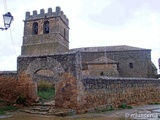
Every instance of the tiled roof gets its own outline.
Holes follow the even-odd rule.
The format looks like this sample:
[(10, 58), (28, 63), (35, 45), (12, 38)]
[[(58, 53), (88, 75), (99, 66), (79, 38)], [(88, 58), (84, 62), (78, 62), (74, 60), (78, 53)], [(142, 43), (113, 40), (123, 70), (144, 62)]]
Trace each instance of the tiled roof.
[(104, 57), (101, 57), (89, 62), (86, 63), (89, 64), (104, 64), (111, 63), (109, 64), (113, 63), (111, 64), (117, 64), (118, 62), (110, 59), (106, 57), (102, 56)]
[(87, 52), (93, 52), (108, 51), (127, 51), (142, 50), (149, 50), (151, 49), (147, 49), (135, 47), (124, 45), (121, 45), (117, 46), (109, 46), (95, 47), (88, 47), (80, 48), (70, 49), (70, 51), (74, 51)]

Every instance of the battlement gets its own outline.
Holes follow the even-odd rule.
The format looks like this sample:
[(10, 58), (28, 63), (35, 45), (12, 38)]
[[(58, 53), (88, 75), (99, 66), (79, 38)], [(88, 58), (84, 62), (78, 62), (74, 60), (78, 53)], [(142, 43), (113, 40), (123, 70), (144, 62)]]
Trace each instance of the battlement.
[(47, 18), (56, 17), (60, 17), (63, 21), (64, 23), (68, 25), (69, 24), (69, 20), (68, 19), (59, 6), (57, 6), (55, 12), (52, 12), (52, 8), (48, 8), (48, 12), (46, 14), (44, 9), (40, 9), (40, 13), (38, 14), (36, 10), (34, 10), (32, 15), (31, 16), (30, 12), (26, 12), (25, 21), (27, 21), (39, 19)]

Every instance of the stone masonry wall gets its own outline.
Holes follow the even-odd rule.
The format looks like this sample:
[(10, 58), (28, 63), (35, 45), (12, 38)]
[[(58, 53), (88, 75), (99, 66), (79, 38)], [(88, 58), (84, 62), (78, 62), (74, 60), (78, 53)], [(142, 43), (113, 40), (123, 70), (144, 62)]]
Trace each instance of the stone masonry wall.
[[(102, 51), (98, 52), (81, 52), (82, 57), (82, 61), (85, 63), (86, 62), (91, 61), (100, 57), (104, 56), (108, 58), (118, 62), (119, 63), (118, 68), (120, 78), (121, 77), (134, 77), (149, 78), (153, 78), (155, 73), (154, 73), (155, 71), (149, 68), (153, 68), (150, 63), (151, 63), (151, 52), (148, 50), (135, 50), (133, 51), (114, 51), (112, 52), (108, 51), (106, 52)], [(129, 64), (131, 63), (133, 64), (133, 68), (130, 68)]]
[[(81, 64), (81, 58), (79, 53), (77, 52), (73, 52), (69, 53), (64, 53), (51, 55), (41, 56), (29, 56), (31, 57), (23, 56), (19, 56), (18, 59), (18, 75), (20, 75), (23, 73), (24, 73), (31, 77), (32, 81), (38, 82), (39, 81), (43, 79), (43, 77), (38, 78), (37, 76), (37, 72), (39, 74), (46, 75), (44, 80), (47, 81), (49, 81), (55, 83), (55, 106), (58, 108), (69, 108), (76, 109), (82, 106), (81, 103), (84, 104), (82, 97), (83, 97), (82, 90), (83, 92), (82, 86), (83, 86), (81, 82), (81, 71), (82, 67)], [(54, 77), (48, 77), (46, 72), (52, 73)], [(44, 73), (42, 72), (47, 71)]]
[(24, 72), (29, 75), (33, 78), (36, 72), (40, 70), (49, 70), (53, 72), (54, 74), (54, 76), (60, 77), (60, 74), (64, 74), (65, 72), (70, 73), (74, 76), (76, 76), (76, 66), (75, 68), (76, 61), (76, 57), (75, 59), (76, 53), (74, 52), (72, 53), (64, 53), (51, 55), (37, 56), (19, 56), (17, 60), (18, 64), (17, 70), (18, 74), (18, 75)]
[(123, 103), (125, 102), (126, 103), (129, 105), (139, 105), (151, 103), (160, 102), (160, 81), (159, 79), (131, 78), (123, 78), (117, 77), (119, 78), (98, 77), (90, 78), (84, 78), (82, 81), (85, 88), (85, 99), (86, 105), (85, 103), (84, 109), (96, 107), (102, 105), (111, 104), (115, 107), (117, 107)]
[[(43, 9), (41, 9), (39, 14), (38, 15), (37, 11), (33, 11), (33, 13), (31, 16), (30, 12), (26, 12), (26, 17), (24, 21), (24, 30), (23, 43), (21, 53), (23, 55), (31, 55), (29, 56), (36, 55), (45, 55), (62, 52), (65, 52), (69, 51), (69, 21), (65, 14), (63, 12), (60, 7), (56, 7), (55, 13), (54, 11), (53, 13), (51, 8), (48, 8), (48, 12), (44, 12), (46, 11)], [(49, 23), (49, 32), (48, 34), (44, 33), (44, 22), (45, 22), (48, 21)], [(33, 24), (36, 22), (38, 25), (38, 33), (36, 34), (33, 33), (34, 29)]]
[(72, 72), (70, 71), (63, 73), (62, 77), (59, 80), (55, 86), (56, 93), (55, 94), (55, 105), (57, 108), (61, 108), (72, 109), (79, 110), (83, 109), (84, 104), (85, 104), (84, 94), (83, 90), (84, 91), (83, 85), (81, 81), (82, 78), (80, 77), (82, 76), (81, 71), (82, 67), (81, 62), (81, 56), (79, 52), (75, 53), (77, 54), (72, 54), (74, 58), (74, 62), (73, 60), (71, 65), (70, 63), (70, 67), (72, 67), (75, 69)]
[(85, 70), (83, 73), (84, 76), (86, 72), (87, 74), (89, 72), (88, 76), (111, 76), (118, 77), (119, 75), (119, 74), (117, 70), (117, 64), (92, 64), (94, 65), (90, 64), (92, 65), (88, 65), (88, 70)]
[(0, 99), (3, 100), (10, 102), (15, 102), (19, 96), (22, 96), (26, 98), (28, 102), (32, 102), (36, 100), (37, 96), (36, 89), (36, 84), (31, 81), (30, 77), (26, 75), (23, 73), (18, 77), (16, 72), (11, 72), (7, 71), (9, 72), (0, 72)]

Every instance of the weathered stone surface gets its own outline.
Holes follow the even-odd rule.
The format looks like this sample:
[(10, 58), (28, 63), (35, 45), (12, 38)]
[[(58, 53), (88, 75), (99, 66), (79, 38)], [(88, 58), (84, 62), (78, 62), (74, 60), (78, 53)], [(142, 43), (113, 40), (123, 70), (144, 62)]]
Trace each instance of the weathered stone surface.
[(158, 79), (137, 78), (121, 78), (101, 77), (95, 77), (89, 78), (89, 77), (83, 79), (83, 85), (85, 86), (86, 98), (86, 107), (90, 108), (95, 107), (101, 105), (107, 104), (111, 104), (115, 107), (117, 107), (123, 103), (125, 103), (131, 105), (138, 105), (147, 104), (151, 102), (160, 102), (160, 97), (159, 92), (160, 94), (160, 89), (159, 84), (160, 86), (160, 80)]
[[(70, 73), (74, 76), (76, 77), (77, 76), (76, 71), (77, 73), (76, 67), (77, 63), (76, 62), (76, 57), (77, 53), (73, 53), (74, 52), (70, 53), (65, 53), (49, 55), (39, 56), (19, 56), (17, 62), (18, 60), (18, 74), (22, 74), (20, 73), (24, 72), (29, 75), (30, 75), (33, 81), (38, 82), (42, 80), (48, 81), (51, 82), (57, 82), (65, 72)], [(48, 70), (48, 74), (46, 73), (44, 74), (38, 74), (39, 72), (37, 71), (43, 71), (47, 72)], [(52, 74), (53, 75), (49, 75), (51, 72)]]
[[(59, 9), (61, 7), (57, 7), (58, 9), (54, 12), (53, 13), (51, 7), (46, 14), (42, 8), (40, 14), (37, 14), (37, 11), (34, 11), (32, 16), (31, 14), (30, 16), (30, 12), (27, 12), (26, 15), (24, 27), (24, 32), (23, 43), (21, 53), (23, 55), (46, 55), (55, 53), (60, 52), (65, 52), (69, 51), (69, 24), (68, 17), (67, 19), (65, 14)], [(45, 33), (45, 22), (48, 22), (48, 33)], [(34, 26), (35, 22), (37, 25), (37, 32), (38, 33), (34, 34), (35, 27)]]
[(36, 84), (31, 81), (31, 78), (24, 73), (22, 73), (18, 78), (18, 76), (14, 74), (15, 75), (11, 76), (13, 74), (6, 75), (6, 73), (0, 75), (0, 99), (1, 99), (11, 102), (15, 102), (18, 97), (21, 96), (25, 97), (27, 100), (31, 101), (35, 101), (37, 97), (36, 88)]
[[(146, 49), (129, 46), (124, 45), (120, 45), (118, 46), (112, 46), (94, 47), (86, 47), (82, 48), (72, 49), (69, 51), (79, 51), (81, 54), (83, 68), (87, 68), (84, 63), (91, 62), (102, 57), (106, 57), (114, 61), (118, 62), (117, 67), (118, 72), (120, 77), (132, 77), (151, 78), (155, 78), (156, 76), (157, 70), (155, 66), (153, 64), (151, 60), (151, 51), (150, 49)], [(99, 69), (99, 76), (101, 72), (104, 72), (105, 74), (105, 71), (100, 71), (100, 69), (98, 68), (96, 69)], [(130, 67), (130, 63), (133, 65), (131, 69)], [(85, 72), (91, 72), (86, 70), (85, 70)], [(109, 74), (108, 74), (108, 76), (113, 76)], [(98, 73), (95, 74), (95, 75), (96, 76)], [(107, 65), (107, 60), (106, 63)], [(116, 72), (115, 70), (114, 72)], [(117, 75), (116, 73), (115, 75)], [(92, 75), (93, 77), (93, 74)]]
[[(39, 15), (35, 10), (31, 16), (29, 12), (26, 13), (22, 51), (22, 55), (18, 57), (17, 62), (18, 65), (17, 72), (0, 72), (0, 99), (14, 102), (18, 96), (23, 96), (30, 101), (35, 101), (37, 97), (37, 85), (33, 82), (46, 81), (54, 83), (56, 92), (55, 98), (55, 107), (60, 109), (65, 108), (65, 110), (61, 111), (57, 109), (47, 108), (43, 107), (28, 111), (34, 114), (54, 114), (64, 116), (76, 113), (82, 113), (106, 109), (110, 104), (117, 108), (120, 104), (125, 103), (131, 105), (143, 104), (151, 102), (160, 102), (160, 81), (157, 79), (146, 79), (148, 78), (155, 77), (155, 68), (151, 61), (151, 49), (145, 49), (128, 46), (114, 46), (82, 48), (69, 51), (69, 21), (59, 7), (57, 7), (54, 13), (50, 7), (47, 14), (42, 8)], [(45, 22), (49, 23), (49, 32), (45, 34), (44, 30)], [(34, 23), (38, 24), (37, 34), (34, 34), (33, 27)], [(120, 77), (96, 77), (95, 76), (103, 75), (114, 76), (122, 76)], [(84, 74), (86, 76), (89, 76), (85, 78), (82, 78)], [(135, 77), (142, 77), (140, 78), (133, 78)], [(88, 77), (93, 75), (94, 77)], [(131, 77), (129, 78), (123, 78), (125, 77)], [(54, 105), (49, 105), (53, 107)]]
[(72, 75), (68, 73), (67, 75), (67, 73), (63, 75), (62, 80), (57, 83), (55, 87), (56, 91), (55, 96), (55, 106), (57, 107), (64, 108), (68, 108), (77, 109), (77, 92), (78, 94), (76, 78), (72, 76)]

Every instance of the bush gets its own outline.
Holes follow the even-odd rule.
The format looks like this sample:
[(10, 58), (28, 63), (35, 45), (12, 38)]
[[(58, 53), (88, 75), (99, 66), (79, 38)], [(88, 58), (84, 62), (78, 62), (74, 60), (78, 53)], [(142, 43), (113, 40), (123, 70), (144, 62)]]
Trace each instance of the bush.
[(5, 101), (4, 100), (0, 100), (0, 103), (4, 103)]
[(2, 115), (6, 114), (6, 111), (13, 111), (17, 110), (15, 107), (11, 106), (7, 106), (0, 108), (0, 115)]
[(119, 108), (126, 109), (127, 108), (127, 104), (125, 103), (123, 103), (119, 105)]
[(132, 109), (132, 106), (127, 106), (128, 109)]
[(25, 105), (26, 101), (26, 98), (22, 96), (19, 96), (16, 101), (16, 104), (21, 104)]
[(126, 108), (131, 109), (132, 109), (132, 106), (129, 106), (125, 103), (121, 103), (123, 104), (119, 105), (119, 108), (124, 109), (128, 109)]
[(160, 103), (156, 102), (154, 103), (147, 103), (150, 105), (159, 105)]

